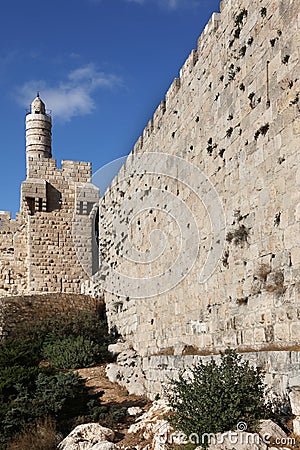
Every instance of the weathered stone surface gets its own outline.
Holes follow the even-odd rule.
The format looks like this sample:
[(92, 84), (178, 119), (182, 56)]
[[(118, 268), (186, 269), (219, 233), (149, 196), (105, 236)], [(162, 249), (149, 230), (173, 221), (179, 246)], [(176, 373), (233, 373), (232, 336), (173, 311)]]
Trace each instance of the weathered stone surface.
[(90, 423), (77, 426), (59, 445), (58, 448), (60, 450), (112, 450), (118, 448), (111, 442), (114, 438), (114, 432), (108, 428), (104, 427), (97, 423)]
[[(212, 439), (212, 443), (208, 446), (209, 450), (263, 450), (267, 450), (268, 446), (264, 443), (259, 441), (259, 436), (254, 434), (249, 433), (240, 431), (235, 432), (219, 433)], [(197, 446), (197, 450), (201, 450), (201, 448)]]
[(127, 414), (131, 416), (138, 416), (142, 414), (143, 412), (143, 410), (139, 407), (131, 407), (127, 409)]
[(177, 435), (164, 417), (170, 410), (170, 408), (164, 400), (159, 400), (154, 402), (150, 409), (148, 411), (138, 418), (137, 422), (130, 426), (128, 433), (131, 434), (142, 433), (143, 439), (151, 439), (152, 443), (147, 445), (146, 449), (159, 450), (167, 450), (170, 443), (181, 443), (176, 437)]
[[(103, 283), (99, 282), (98, 291), (102, 292), (111, 276), (113, 289), (106, 289), (105, 296), (109, 325), (117, 328), (123, 339), (129, 342), (142, 360), (141, 376), (148, 392), (153, 398), (156, 392), (162, 392), (169, 375), (176, 375), (178, 368), (171, 365), (181, 359), (185, 368), (194, 355), (215, 354), (229, 346), (252, 355), (259, 351), (265, 355), (253, 357), (258, 363), (264, 360), (267, 380), (280, 392), (287, 387), (289, 374), (278, 356), (278, 363), (273, 357), (281, 352), (294, 377), (297, 364), (288, 360), (289, 350), (299, 360), (299, 281), (300, 271), (299, 248), (299, 207), (300, 201), (299, 178), (299, 102), (300, 80), (299, 45), (299, 1), (291, 0), (284, 9), (282, 0), (239, 0), (235, 2), (223, 0), (220, 14), (214, 15), (199, 38), (197, 48), (190, 55), (136, 144), (125, 166), (119, 173), (102, 203), (100, 253), (106, 269), (103, 273)], [(222, 250), (214, 262), (210, 276), (201, 281), (204, 265), (221, 246)], [(148, 157), (154, 151), (158, 153), (149, 166), (142, 167), (141, 157)], [(222, 224), (222, 209), (226, 220), (215, 240), (214, 220)], [(223, 208), (216, 208), (217, 201), (207, 197), (215, 190)], [(169, 159), (163, 172), (161, 164), (166, 154)], [(196, 258), (191, 257), (191, 250), (199, 248)], [(189, 170), (189, 164), (198, 170), (194, 172)], [(211, 183), (208, 188), (202, 176)], [(185, 262), (177, 268), (177, 260)], [(124, 382), (130, 377), (121, 375)]]
[[(105, 441), (102, 442), (91, 446), (86, 449), (88, 450), (117, 450), (119, 447), (111, 442)], [(83, 449), (83, 447), (80, 447), (80, 450)]]
[(295, 417), (297, 418), (293, 419), (293, 429), (294, 433), (298, 436), (300, 436), (300, 417)]
[(293, 414), (297, 416), (300, 416), (300, 386), (296, 386), (298, 387), (293, 387), (289, 395), (292, 411)]
[(260, 436), (264, 439), (264, 443), (265, 442), (271, 438), (274, 440), (277, 440), (277, 442), (286, 442), (287, 434), (275, 423), (271, 420), (261, 420), (259, 426), (259, 432)]
[(128, 390), (129, 394), (144, 395), (146, 394), (143, 371), (142, 370), (142, 362), (140, 358), (138, 358), (136, 352), (130, 349), (120, 353), (117, 358), (117, 363), (108, 364), (106, 368), (106, 374), (110, 381), (118, 383), (123, 386)]
[(164, 400), (153, 401), (153, 404), (149, 410), (141, 416), (139, 418), (137, 422), (130, 426), (128, 433), (138, 433), (142, 431), (145, 439), (147, 439), (153, 435), (161, 429), (163, 430), (167, 423), (163, 417), (170, 411), (170, 408)]

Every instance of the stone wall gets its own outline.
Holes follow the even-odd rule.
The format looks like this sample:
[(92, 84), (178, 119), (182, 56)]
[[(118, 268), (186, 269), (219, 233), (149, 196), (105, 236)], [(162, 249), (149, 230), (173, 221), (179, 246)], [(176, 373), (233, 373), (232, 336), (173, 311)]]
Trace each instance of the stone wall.
[(0, 298), (0, 337), (10, 335), (20, 327), (31, 326), (32, 323), (53, 318), (58, 319), (60, 316), (74, 318), (78, 317), (78, 313), (88, 311), (96, 313), (103, 311), (103, 303), (88, 296), (77, 294), (69, 294), (52, 293), (52, 294), (35, 295), (4, 297)]
[(14, 294), (25, 291), (27, 280), (27, 268), (25, 264), (27, 247), (26, 230), (26, 224), (24, 219), (19, 213), (16, 220), (11, 219), (11, 215), (9, 212), (1, 211), (0, 214), (0, 257), (0, 291), (1, 295)]
[[(300, 8), (298, 0), (224, 0), (221, 4), (221, 14), (214, 14), (199, 39), (197, 49), (193, 50), (136, 145), (130, 157), (102, 201), (100, 219), (102, 272), (98, 282), (98, 292), (104, 291), (110, 327), (116, 327), (130, 348), (143, 358), (154, 358), (158, 355), (215, 354), (229, 346), (245, 352), (298, 350), (300, 342), (300, 243), (299, 238), (300, 212), (299, 177), (300, 143)], [(213, 273), (205, 279), (201, 274), (212, 252), (217, 258)], [(206, 191), (215, 192), (220, 204), (210, 201)], [(194, 263), (189, 265), (189, 258), (197, 246), (198, 251)], [(219, 220), (219, 231), (216, 239), (212, 225)], [(182, 257), (187, 266), (176, 267), (177, 258)], [(158, 152), (155, 159), (150, 152)], [(189, 164), (198, 170), (194, 173)], [(166, 164), (161, 164), (167, 154)]]
[[(116, 364), (110, 364), (107, 369), (107, 373), (110, 379), (128, 388), (129, 393), (137, 393), (141, 395), (147, 394), (152, 400), (158, 395), (163, 398), (170, 385), (170, 380), (176, 379), (181, 371), (187, 371), (201, 361), (205, 363), (211, 360), (211, 356), (218, 362), (220, 357), (216, 355), (203, 356), (197, 355), (163, 355), (144, 357), (138, 357), (133, 350), (129, 350), (119, 354)], [(300, 378), (299, 368), (300, 362), (300, 351), (282, 351), (271, 351), (251, 352), (243, 353), (243, 360), (248, 360), (251, 366), (263, 368), (265, 372), (264, 381), (269, 388), (271, 388), (270, 395), (276, 395), (280, 397), (286, 397), (288, 392), (295, 386), (299, 386)]]
[[(27, 179), (22, 183), (21, 194), (21, 208), (16, 220), (11, 220), (9, 213), (0, 214), (1, 223), (0, 230), (0, 246), (1, 250), (0, 263), (0, 295), (14, 295), (51, 292), (80, 293), (82, 283), (89, 278), (93, 257), (92, 241), (94, 234), (94, 221), (99, 195), (97, 189), (90, 184), (91, 172), (91, 164), (83, 162), (63, 161), (61, 168), (57, 168), (55, 159), (49, 158), (40, 159), (29, 157), (27, 161)], [(73, 224), (79, 227), (81, 240), (76, 239), (76, 231)]]

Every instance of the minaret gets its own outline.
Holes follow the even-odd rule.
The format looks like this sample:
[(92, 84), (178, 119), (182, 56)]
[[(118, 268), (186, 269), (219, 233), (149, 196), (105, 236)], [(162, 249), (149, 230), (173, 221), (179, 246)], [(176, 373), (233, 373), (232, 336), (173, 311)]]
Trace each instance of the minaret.
[(50, 115), (46, 113), (45, 105), (40, 98), (38, 93), (36, 97), (31, 104), (30, 112), (26, 116), (26, 164), (28, 169), (30, 162), (30, 158), (52, 158), (52, 153), (51, 145), (52, 143), (52, 120)]

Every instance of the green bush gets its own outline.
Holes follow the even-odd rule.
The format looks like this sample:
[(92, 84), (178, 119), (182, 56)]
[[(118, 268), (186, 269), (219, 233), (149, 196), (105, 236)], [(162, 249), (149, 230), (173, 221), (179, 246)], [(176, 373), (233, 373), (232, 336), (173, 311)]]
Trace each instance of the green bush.
[(40, 347), (39, 343), (28, 338), (8, 339), (0, 343), (0, 369), (4, 368), (16, 366), (30, 367), (35, 366), (39, 363), (40, 359)]
[(89, 339), (85, 338), (82, 336), (70, 336), (63, 338), (56, 338), (50, 335), (43, 345), (42, 354), (46, 360), (51, 362), (55, 367), (63, 369), (89, 367), (95, 364), (97, 359), (98, 346)]
[(34, 388), (29, 389), (27, 385), (19, 384), (15, 386), (15, 395), (10, 397), (6, 402), (2, 399), (0, 411), (0, 442), (5, 442), (24, 429), (28, 424), (32, 425), (41, 419), (48, 417), (56, 421), (58, 430), (64, 432), (69, 432), (76, 423), (77, 416), (84, 417), (85, 421), (90, 421), (92, 414), (95, 414), (97, 406), (100, 410), (100, 402), (95, 400), (92, 402), (93, 397), (88, 392), (89, 389), (85, 386), (85, 380), (80, 377), (77, 373), (70, 372), (66, 373), (59, 372), (55, 373), (39, 372), (35, 379)]
[[(256, 431), (258, 420), (266, 417), (267, 409), (264, 398), (265, 386), (262, 381), (262, 373), (260, 369), (250, 367), (249, 363), (241, 358), (235, 351), (229, 349), (222, 353), (219, 365), (212, 359), (206, 364), (200, 362), (196, 367), (192, 368), (190, 373), (181, 373), (178, 380), (171, 382), (171, 388), (167, 395), (173, 413), (169, 420), (174, 427), (182, 431), (188, 436), (193, 433), (197, 434), (201, 443), (203, 435), (207, 433), (215, 433), (236, 430), (238, 422), (246, 422), (248, 431)], [(206, 436), (202, 443), (206, 448), (208, 444)]]
[(15, 329), (13, 337), (18, 340), (23, 340), (30, 341), (36, 349), (36, 354), (40, 357), (40, 352), (46, 341), (57, 341), (60, 339), (64, 339), (70, 336), (77, 337), (81, 336), (83, 338), (93, 342), (97, 350), (94, 354), (95, 358), (95, 363), (101, 363), (111, 361), (111, 355), (108, 351), (108, 345), (113, 342), (113, 337), (108, 332), (108, 328), (106, 319), (103, 314), (87, 311), (79, 311), (75, 318), (63, 314), (58, 317), (54, 317), (50, 319), (42, 320), (24, 324)]
[(85, 386), (85, 380), (76, 373), (72, 372), (63, 373), (59, 372), (51, 376), (43, 374), (39, 374), (36, 383), (36, 389), (33, 400), (33, 405), (36, 411), (37, 417), (45, 417), (49, 416), (55, 418), (60, 427), (64, 428), (66, 423), (70, 420), (78, 416), (90, 416), (89, 403), (92, 397), (88, 394), (89, 388)]
[[(61, 368), (85, 367), (107, 359), (107, 345), (111, 340), (107, 333), (107, 326), (104, 318), (87, 312), (79, 314), (76, 318), (62, 317), (30, 324), (24, 324), (14, 331), (14, 335), (0, 344), (0, 448), (6, 448), (6, 444), (15, 436), (21, 433), (28, 433), (28, 425), (33, 426), (47, 417), (54, 420), (58, 431), (68, 432), (79, 423), (94, 421), (101, 415), (101, 406), (98, 399), (102, 393), (93, 396), (89, 395), (88, 389), (85, 385), (85, 380), (72, 372), (66, 373), (59, 372), (54, 366)], [(41, 363), (44, 357), (52, 361), (53, 366), (48, 367)]]

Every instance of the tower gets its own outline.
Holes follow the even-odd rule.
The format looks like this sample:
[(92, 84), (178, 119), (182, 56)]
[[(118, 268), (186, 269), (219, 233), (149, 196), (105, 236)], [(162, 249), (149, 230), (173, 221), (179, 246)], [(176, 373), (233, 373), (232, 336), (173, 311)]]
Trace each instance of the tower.
[(30, 111), (26, 116), (26, 157), (27, 179), (31, 159), (44, 158), (52, 158), (52, 150), (51, 146), (52, 142), (52, 120), (51, 115), (46, 112), (45, 105), (43, 101), (39, 98), (39, 92), (31, 104)]

